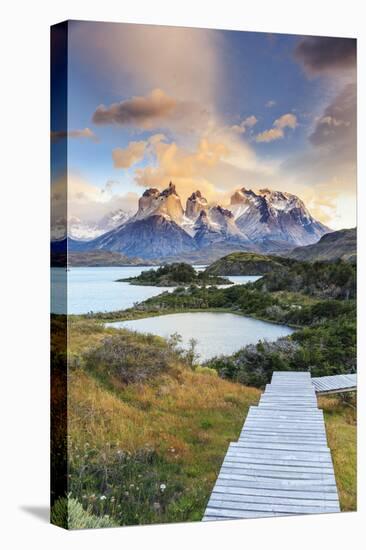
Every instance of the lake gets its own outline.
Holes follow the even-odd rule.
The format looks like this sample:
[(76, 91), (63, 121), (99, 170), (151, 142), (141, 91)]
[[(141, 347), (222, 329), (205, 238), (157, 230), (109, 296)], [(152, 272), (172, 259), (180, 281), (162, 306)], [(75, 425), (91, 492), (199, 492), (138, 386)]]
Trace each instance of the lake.
[(189, 341), (193, 336), (197, 341), (197, 350), (200, 362), (221, 354), (231, 354), (248, 344), (256, 343), (260, 340), (273, 341), (280, 337), (289, 335), (294, 331), (289, 327), (270, 323), (230, 313), (202, 312), (193, 313), (192, 312), (173, 314), (151, 317), (137, 320), (106, 323), (106, 327), (123, 328), (144, 333), (150, 333), (167, 338), (173, 333), (179, 333), (182, 337), (182, 347), (186, 349), (189, 345)]
[[(91, 311), (95, 312), (116, 311), (132, 307), (134, 303), (143, 301), (150, 297), (157, 295), (167, 290), (171, 292), (175, 288), (171, 287), (138, 286), (127, 283), (117, 283), (115, 279), (138, 276), (143, 270), (152, 268), (148, 266), (128, 266), (124, 267), (72, 267), (68, 272), (63, 268), (51, 268), (51, 312), (56, 313), (66, 313), (66, 278), (67, 280), (67, 314), (84, 314)], [(243, 284), (257, 280), (258, 276), (234, 276), (228, 278), (236, 284)], [(207, 266), (195, 266), (198, 272)]]

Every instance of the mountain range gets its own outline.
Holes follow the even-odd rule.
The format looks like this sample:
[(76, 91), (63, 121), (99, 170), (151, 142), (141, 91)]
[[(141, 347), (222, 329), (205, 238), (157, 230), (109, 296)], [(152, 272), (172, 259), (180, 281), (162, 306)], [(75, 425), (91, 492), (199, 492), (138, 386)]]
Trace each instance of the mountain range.
[[(295, 247), (313, 244), (331, 230), (311, 216), (304, 203), (296, 196), (286, 192), (263, 189), (257, 192), (243, 187), (232, 194), (229, 205), (210, 204), (199, 190), (189, 195), (184, 208), (173, 182), (162, 192), (155, 188), (146, 189), (139, 200), (137, 213), (129, 217), (120, 213), (115, 226), (93, 239), (86, 241), (68, 239), (69, 251), (106, 250), (146, 259), (184, 257), (198, 259), (202, 257), (214, 257), (219, 249), (221, 255), (236, 250), (259, 252), (274, 252), (289, 251)], [(68, 235), (75, 237), (75, 232)]]

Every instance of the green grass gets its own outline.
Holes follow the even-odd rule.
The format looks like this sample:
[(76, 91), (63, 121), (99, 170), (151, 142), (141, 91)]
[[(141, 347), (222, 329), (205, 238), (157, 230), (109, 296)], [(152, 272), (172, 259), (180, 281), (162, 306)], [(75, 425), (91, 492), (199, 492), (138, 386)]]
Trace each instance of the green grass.
[(340, 398), (335, 396), (331, 397), (320, 397), (318, 401), (324, 412), (328, 443), (331, 450), (337, 486), (340, 499), (341, 511), (353, 511), (357, 509), (357, 432), (356, 399), (353, 393), (349, 403), (342, 402)]
[[(116, 374), (116, 364), (111, 370), (90, 368), (84, 358), (85, 351), (100, 347), (104, 337), (116, 331), (104, 331), (97, 322), (74, 319), (70, 326), (70, 352), (74, 358), (79, 357), (69, 375), (69, 486), (70, 496), (82, 504), (84, 510), (98, 518), (106, 516), (119, 525), (201, 520), (208, 499), (230, 442), (237, 439), (249, 406), (257, 403), (260, 394), (259, 390), (220, 379), (212, 370), (199, 367), (195, 370), (190, 369), (182, 356), (168, 351), (169, 365), (141, 383), (123, 383)], [(131, 340), (131, 349), (136, 349), (136, 342), (140, 341), (161, 351), (168, 346), (161, 339), (152, 337), (146, 343), (146, 337), (124, 331), (121, 337), (125, 343)], [(155, 359), (161, 360), (159, 353)]]

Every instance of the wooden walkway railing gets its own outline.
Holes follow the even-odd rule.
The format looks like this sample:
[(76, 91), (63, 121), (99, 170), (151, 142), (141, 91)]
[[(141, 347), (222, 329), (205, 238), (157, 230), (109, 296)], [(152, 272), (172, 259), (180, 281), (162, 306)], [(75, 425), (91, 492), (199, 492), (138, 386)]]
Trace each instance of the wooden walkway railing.
[(230, 444), (203, 518), (204, 521), (226, 519), (307, 514), (339, 512), (340, 508), (331, 455), (327, 444), (323, 414), (317, 407), (316, 396), (309, 372), (273, 372), (272, 383), (267, 385), (258, 405), (250, 408), (238, 441)]

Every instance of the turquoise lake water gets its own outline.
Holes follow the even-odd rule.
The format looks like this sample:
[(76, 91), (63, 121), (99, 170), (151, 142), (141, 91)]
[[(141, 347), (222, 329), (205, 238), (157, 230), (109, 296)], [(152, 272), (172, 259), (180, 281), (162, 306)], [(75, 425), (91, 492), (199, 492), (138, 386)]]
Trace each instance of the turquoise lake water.
[[(134, 286), (127, 283), (117, 283), (116, 279), (136, 276), (150, 267), (142, 266), (137, 267), (130, 266), (126, 267), (75, 267), (67, 271), (62, 268), (52, 268), (51, 273), (52, 290), (51, 301), (51, 312), (56, 313), (65, 313), (66, 295), (66, 281), (67, 283), (67, 313), (72, 314), (84, 314), (92, 311), (96, 312), (115, 311), (132, 307), (134, 303), (143, 301), (164, 291), (173, 291), (173, 287)], [(250, 281), (254, 281), (260, 278), (254, 276), (228, 277), (237, 284), (243, 284)], [(196, 266), (197, 270), (202, 270), (206, 266)]]
[(171, 314), (130, 321), (107, 323), (106, 326), (117, 328), (125, 328), (139, 332), (152, 334), (168, 338), (172, 333), (179, 333), (182, 337), (182, 347), (187, 348), (192, 337), (197, 340), (197, 350), (200, 362), (221, 354), (230, 354), (249, 344), (256, 343), (260, 340), (273, 341), (280, 337), (290, 335), (294, 331), (289, 327), (270, 323), (230, 313), (202, 312)]

